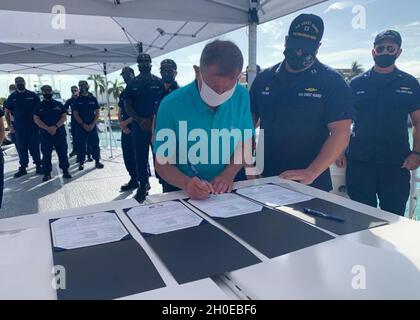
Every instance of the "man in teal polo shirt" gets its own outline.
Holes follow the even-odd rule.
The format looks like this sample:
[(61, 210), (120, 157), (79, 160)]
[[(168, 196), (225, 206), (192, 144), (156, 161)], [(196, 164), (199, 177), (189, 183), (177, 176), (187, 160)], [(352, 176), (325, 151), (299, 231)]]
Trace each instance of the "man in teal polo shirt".
[(206, 45), (200, 59), (200, 67), (194, 66), (196, 78), (192, 83), (179, 89), (168, 96), (162, 101), (157, 115), (155, 132), (154, 151), (156, 155), (156, 170), (165, 181), (176, 189), (183, 189), (192, 199), (204, 199), (211, 193), (223, 193), (231, 191), (236, 174), (243, 166), (245, 162), (243, 155), (243, 150), (250, 150), (250, 143), (254, 132), (248, 92), (245, 87), (237, 84), (243, 65), (243, 57), (241, 51), (233, 42), (217, 40)]

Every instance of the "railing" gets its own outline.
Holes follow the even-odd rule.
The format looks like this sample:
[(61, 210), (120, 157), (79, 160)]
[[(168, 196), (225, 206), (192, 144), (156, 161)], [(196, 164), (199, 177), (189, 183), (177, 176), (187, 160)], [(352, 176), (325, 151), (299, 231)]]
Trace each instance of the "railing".
[(416, 170), (411, 172), (411, 183), (409, 200), (408, 211), (409, 218), (416, 220), (420, 218), (416, 216), (415, 212), (417, 205), (417, 201), (420, 195), (420, 188), (417, 188), (417, 183), (420, 182), (420, 178), (417, 173), (419, 172)]

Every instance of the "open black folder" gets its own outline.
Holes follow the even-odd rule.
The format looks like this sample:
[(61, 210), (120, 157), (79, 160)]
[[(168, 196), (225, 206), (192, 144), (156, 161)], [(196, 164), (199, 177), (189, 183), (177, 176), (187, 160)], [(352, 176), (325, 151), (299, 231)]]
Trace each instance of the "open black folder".
[[(153, 234), (142, 232), (140, 227), (136, 224), (130, 213), (133, 208), (125, 209), (124, 210), (129, 218), (138, 229), (148, 243), (162, 260), (179, 284), (190, 282), (246, 267), (261, 262), (259, 259), (238, 242), (221, 230), (203, 219), (198, 225), (158, 234)], [(178, 200), (174, 201), (181, 203), (192, 215), (199, 216), (191, 210), (185, 206)], [(152, 207), (158, 204), (145, 205)]]
[[(343, 220), (341, 222), (323, 217), (311, 215), (307, 215), (310, 219), (307, 221), (325, 230), (329, 231), (338, 235), (342, 235), (369, 229), (388, 224), (388, 222), (382, 219), (333, 203), (332, 202), (317, 198), (312, 198), (283, 206), (303, 213), (306, 209), (314, 210), (320, 213), (336, 217)], [(265, 185), (273, 186), (294, 192), (298, 192), (285, 186), (271, 183)], [(273, 207), (273, 209), (283, 213), (287, 213), (288, 209), (279, 207)], [(259, 202), (258, 199), (255, 200), (245, 195), (240, 196)], [(234, 191), (239, 194), (238, 189)]]
[[(165, 287), (165, 284), (148, 256), (141, 246), (137, 243), (127, 231), (127, 236), (117, 241), (101, 244), (71, 249), (65, 249), (53, 246), (53, 256), (54, 266), (63, 266), (65, 271), (64, 276), (65, 288), (57, 287), (57, 296), (59, 300), (100, 299), (114, 299), (159, 288)], [(60, 219), (54, 219), (50, 221), (50, 230), (52, 231), (51, 224)], [(54, 245), (53, 238), (51, 231), (51, 240)], [(117, 214), (113, 211), (107, 211), (112, 213)]]
[(302, 212), (306, 208), (333, 215), (338, 217), (344, 220), (344, 222), (338, 222), (320, 217), (314, 217), (314, 224), (321, 228), (332, 232), (338, 235), (342, 235), (374, 228), (388, 224), (388, 222), (370, 215), (364, 214), (355, 210), (344, 207), (322, 199), (315, 198), (308, 201), (287, 205), (295, 210)]
[[(217, 217), (211, 217), (217, 222), (238, 236), (253, 247), (268, 257), (273, 258), (326, 241), (333, 239), (334, 237), (298, 219), (286, 214), (279, 212), (261, 205), (259, 211), (239, 215), (225, 218)], [(210, 216), (212, 216), (210, 213), (206, 212), (195, 205), (195, 207)], [(242, 201), (249, 201), (243, 197)], [(232, 195), (238, 197), (240, 195)]]

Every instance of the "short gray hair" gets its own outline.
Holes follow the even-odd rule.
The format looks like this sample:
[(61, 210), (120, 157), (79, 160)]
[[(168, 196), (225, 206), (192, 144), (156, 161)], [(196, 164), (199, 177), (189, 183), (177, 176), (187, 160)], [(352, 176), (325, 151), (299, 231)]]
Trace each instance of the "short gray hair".
[(221, 76), (228, 76), (242, 71), (244, 61), (243, 56), (241, 51), (237, 45), (231, 41), (216, 40), (207, 44), (203, 50), (201, 55), (200, 62), (200, 68), (204, 69), (209, 66), (216, 65), (218, 69), (218, 74)]

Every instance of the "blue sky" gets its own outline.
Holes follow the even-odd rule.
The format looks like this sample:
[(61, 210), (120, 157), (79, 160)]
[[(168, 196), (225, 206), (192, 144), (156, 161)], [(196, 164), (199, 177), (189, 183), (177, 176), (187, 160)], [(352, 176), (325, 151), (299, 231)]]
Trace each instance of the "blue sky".
[[(329, 1), (301, 11), (319, 15), (323, 18), (325, 25), (325, 30), (318, 58), (324, 63), (336, 68), (342, 68), (349, 67), (352, 61), (356, 60), (366, 68), (372, 66), (371, 50), (374, 36), (380, 31), (391, 28), (400, 32), (403, 39), (403, 53), (397, 63), (401, 69), (420, 78), (420, 0), (364, 0), (360, 1)], [(258, 64), (264, 68), (275, 64), (283, 59), (284, 39), (291, 21), (301, 12), (297, 12), (258, 26)], [(194, 77), (192, 66), (198, 63), (201, 51), (207, 41), (165, 55), (154, 59), (153, 64), (153, 72), (158, 73), (159, 62), (167, 57), (176, 61), (178, 65), (178, 82), (183, 85), (190, 82)], [(86, 76), (73, 76), (61, 75), (54, 77), (54, 83), (50, 76), (43, 76), (43, 82), (53, 83), (57, 89), (61, 88), (63, 97), (68, 98), (70, 86)], [(241, 49), (247, 62), (248, 51), (247, 29), (244, 28), (224, 35), (218, 38), (233, 40)], [(360, 4), (366, 11), (366, 28), (362, 30), (355, 30), (352, 26), (352, 22), (355, 16), (351, 9)], [(14, 75), (0, 75), (0, 96), (4, 96), (7, 91), (7, 86), (14, 79)], [(110, 80), (117, 78), (119, 73), (110, 74)], [(37, 76), (31, 76), (32, 82), (38, 80)]]

